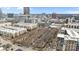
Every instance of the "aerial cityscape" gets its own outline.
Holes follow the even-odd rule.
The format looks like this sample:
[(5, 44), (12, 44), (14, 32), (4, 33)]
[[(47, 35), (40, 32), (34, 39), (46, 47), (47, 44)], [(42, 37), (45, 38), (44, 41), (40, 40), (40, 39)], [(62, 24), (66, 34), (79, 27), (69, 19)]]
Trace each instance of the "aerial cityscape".
[(77, 7), (1, 7), (0, 10), (0, 51), (79, 51), (79, 8)]

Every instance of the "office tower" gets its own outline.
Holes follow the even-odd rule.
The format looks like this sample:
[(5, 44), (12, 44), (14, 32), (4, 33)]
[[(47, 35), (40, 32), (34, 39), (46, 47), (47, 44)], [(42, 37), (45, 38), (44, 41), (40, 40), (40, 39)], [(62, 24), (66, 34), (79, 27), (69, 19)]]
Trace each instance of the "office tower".
[(2, 17), (2, 11), (0, 7), (0, 20)]
[(56, 13), (52, 13), (52, 18), (57, 18), (57, 14)]
[(14, 14), (10, 13), (7, 14), (8, 18), (13, 18), (14, 16)]
[(30, 14), (30, 10), (29, 7), (25, 7), (23, 8), (24, 12), (23, 10), (24, 14), (25, 15), (29, 15)]

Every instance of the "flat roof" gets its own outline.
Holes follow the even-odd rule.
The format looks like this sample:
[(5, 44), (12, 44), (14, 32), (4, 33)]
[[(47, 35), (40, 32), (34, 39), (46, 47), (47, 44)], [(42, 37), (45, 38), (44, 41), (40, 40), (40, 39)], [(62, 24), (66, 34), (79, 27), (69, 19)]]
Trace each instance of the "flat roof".
[(57, 37), (65, 38), (63, 37), (65, 37), (64, 34), (60, 34), (58, 33)]
[(65, 36), (65, 40), (72, 40), (77, 41), (77, 39), (69, 36)]
[(21, 31), (26, 30), (26, 28), (15, 27), (9, 26), (3, 26), (5, 27), (0, 27), (0, 31), (9, 33), (13, 33), (14, 34)]
[(74, 37), (79, 38), (79, 34), (74, 30), (70, 28), (62, 27), (61, 30), (66, 30), (68, 34), (72, 37)]
[(72, 40), (77, 41), (77, 39), (69, 36), (67, 35), (62, 34), (58, 34), (57, 37), (65, 38), (63, 39), (66, 40)]
[(74, 30), (72, 29), (66, 28), (67, 33), (72, 37), (74, 37), (79, 38), (79, 34)]
[(37, 25), (37, 23), (23, 23), (19, 22), (21, 23), (17, 23), (14, 25), (21, 25), (26, 26), (29, 25), (27, 26)]
[(67, 23), (69, 24), (64, 24), (67, 25), (79, 25), (79, 23)]
[(27, 29), (30, 28), (32, 29), (37, 27), (37, 23), (17, 23), (13, 25), (16, 25), (14, 26), (26, 27)]

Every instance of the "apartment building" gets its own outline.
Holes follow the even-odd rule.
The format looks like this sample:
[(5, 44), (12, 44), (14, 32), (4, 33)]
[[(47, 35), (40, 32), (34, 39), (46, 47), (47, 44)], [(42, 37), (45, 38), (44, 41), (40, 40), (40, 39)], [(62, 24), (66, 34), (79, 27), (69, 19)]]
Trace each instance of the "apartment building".
[(58, 32), (60, 33), (56, 36), (58, 37), (57, 44), (57, 50), (60, 51), (76, 51), (77, 45), (79, 43), (77, 43), (79, 39), (79, 34), (73, 30), (68, 28), (63, 28), (62, 27), (61, 32)]

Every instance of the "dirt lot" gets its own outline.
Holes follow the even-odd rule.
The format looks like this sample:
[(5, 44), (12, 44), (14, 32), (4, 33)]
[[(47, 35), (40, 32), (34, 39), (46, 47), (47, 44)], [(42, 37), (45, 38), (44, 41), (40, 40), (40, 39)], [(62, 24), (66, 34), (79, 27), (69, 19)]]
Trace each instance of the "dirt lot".
[(26, 48), (32, 47), (32, 49), (41, 51), (48, 50), (53, 50), (54, 49), (55, 51), (56, 47), (56, 44), (57, 46), (56, 41), (57, 39), (56, 38), (58, 31), (58, 29), (54, 28), (53, 29), (49, 28), (39, 28), (32, 30), (27, 32), (27, 33), (24, 34), (19, 36), (20, 37), (12, 38), (8, 38), (7, 36), (5, 40), (9, 40), (10, 41), (14, 44), (19, 45), (22, 47), (23, 46), (28, 47)]

